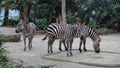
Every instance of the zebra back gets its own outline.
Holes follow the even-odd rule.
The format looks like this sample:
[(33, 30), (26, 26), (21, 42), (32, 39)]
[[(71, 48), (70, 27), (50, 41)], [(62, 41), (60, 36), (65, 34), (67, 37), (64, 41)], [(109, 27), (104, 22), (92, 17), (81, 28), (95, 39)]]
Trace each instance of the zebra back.
[(60, 38), (60, 34), (63, 38), (63, 28), (61, 27), (62, 26), (57, 23), (54, 23), (50, 24), (47, 28), (47, 32), (48, 34), (57, 38)]
[(77, 26), (72, 25), (68, 24), (63, 24), (53, 23), (49, 25), (47, 29), (47, 33), (52, 36), (53, 36), (58, 39), (65, 38), (67, 38), (70, 37), (68, 38), (73, 37), (76, 35), (77, 30)]
[(85, 37), (89, 37), (94, 41), (98, 39), (99, 37), (98, 33), (97, 32), (94, 28), (91, 27), (86, 25), (82, 25), (82, 26), (81, 30), (80, 35)]

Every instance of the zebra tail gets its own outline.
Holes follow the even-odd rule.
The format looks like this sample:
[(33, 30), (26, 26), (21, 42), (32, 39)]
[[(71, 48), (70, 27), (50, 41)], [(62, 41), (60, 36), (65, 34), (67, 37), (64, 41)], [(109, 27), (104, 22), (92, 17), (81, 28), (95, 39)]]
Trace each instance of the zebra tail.
[(41, 40), (43, 41), (47, 39), (48, 34)]

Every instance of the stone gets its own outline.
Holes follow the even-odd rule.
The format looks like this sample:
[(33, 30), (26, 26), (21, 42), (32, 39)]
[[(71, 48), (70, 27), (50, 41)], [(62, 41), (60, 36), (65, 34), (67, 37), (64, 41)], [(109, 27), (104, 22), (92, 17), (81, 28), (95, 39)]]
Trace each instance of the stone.
[(4, 42), (19, 42), (21, 38), (21, 35), (19, 34), (4, 34), (3, 36), (2, 34)]

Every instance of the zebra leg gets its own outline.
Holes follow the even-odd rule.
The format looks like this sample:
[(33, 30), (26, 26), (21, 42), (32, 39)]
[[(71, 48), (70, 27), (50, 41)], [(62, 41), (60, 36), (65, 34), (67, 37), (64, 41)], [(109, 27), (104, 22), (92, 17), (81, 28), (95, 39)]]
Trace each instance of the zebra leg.
[(24, 51), (26, 51), (26, 37), (24, 35), (23, 39), (24, 37)]
[[(50, 38), (48, 41), (48, 53), (52, 52), (50, 53), (53, 53), (52, 48), (52, 44), (54, 43), (55, 39), (54, 38)], [(50, 51), (50, 52), (49, 52), (49, 51)]]
[(65, 48), (66, 51), (67, 49), (67, 47), (65, 43), (65, 40), (63, 40), (63, 44)]
[(50, 53), (50, 49), (49, 51), (50, 47), (50, 41), (48, 39), (48, 53)]
[(67, 56), (69, 56), (69, 48), (70, 44), (69, 46), (70, 42), (68, 41), (66, 41), (67, 45)]
[(65, 45), (65, 40), (63, 39), (62, 38), (59, 42), (59, 50), (62, 51), (61, 46), (62, 42), (65, 48), (65, 50), (67, 50), (66, 43)]
[(52, 41), (51, 39), (50, 49), (51, 53), (53, 53), (52, 46), (55, 40), (54, 38)]
[(33, 39), (33, 35), (31, 38), (31, 43), (30, 47), (33, 48), (32, 43)]
[(71, 51), (72, 51), (72, 47), (73, 39), (71, 39), (70, 42), (70, 55), (72, 56), (73, 55)]
[(59, 42), (59, 50), (62, 51), (61, 47), (62, 41), (61, 39)]
[(86, 46), (86, 39), (83, 40), (83, 44), (84, 46), (83, 47), (84, 51), (87, 51)]
[(81, 47), (84, 40), (84, 36), (81, 36), (80, 39), (79, 51), (82, 52)]
[(28, 46), (30, 51), (32, 47), (32, 37), (31, 37), (27, 39), (29, 40), (29, 42)]
[(80, 40), (79, 49), (80, 52), (82, 52), (81, 47), (83, 40)]

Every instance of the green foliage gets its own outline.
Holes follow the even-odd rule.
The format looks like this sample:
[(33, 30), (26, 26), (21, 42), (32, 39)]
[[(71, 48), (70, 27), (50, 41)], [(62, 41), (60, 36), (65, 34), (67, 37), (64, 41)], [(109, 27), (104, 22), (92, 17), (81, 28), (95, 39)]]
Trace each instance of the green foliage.
[(0, 48), (2, 44), (4, 40), (3, 41), (3, 37), (4, 36), (0, 35)]
[(3, 42), (3, 37), (4, 36), (0, 35), (0, 68), (12, 68), (8, 63), (9, 61), (9, 57), (8, 59), (7, 54), (8, 52), (1, 46)]
[(2, 66), (6, 66), (8, 63), (9, 59), (6, 54), (7, 52), (4, 48), (0, 47), (0, 65)]
[(36, 22), (37, 26), (37, 30), (43, 29), (43, 30), (47, 28), (47, 19), (37, 19)]
[(8, 64), (4, 65), (0, 65), (0, 68), (16, 68), (12, 66), (14, 65)]
[(97, 22), (96, 20), (91, 20), (93, 21), (90, 21), (89, 25), (96, 29), (96, 28), (100, 28), (100, 26)]
[(75, 21), (75, 17), (74, 16), (70, 16), (67, 18), (67, 22), (70, 23), (74, 23)]
[(7, 26), (16, 26), (18, 22), (17, 20), (12, 19), (8, 19), (8, 21), (6, 25)]
[[(86, 18), (87, 15), (89, 17), (87, 18), (92, 18), (93, 15), (97, 20), (95, 21), (98, 23), (93, 22), (89, 24), (91, 25), (95, 28), (100, 28), (101, 25), (105, 25), (104, 26), (104, 27), (108, 25), (112, 26), (112, 28), (118, 28), (119, 30), (120, 22), (120, 4), (116, 2), (120, 2), (119, 1), (113, 0), (114, 1), (110, 0), (105, 0), (107, 1), (101, 0), (66, 0), (66, 12), (68, 16), (67, 17), (68, 23), (72, 23), (75, 22), (74, 15), (75, 12), (78, 12), (78, 17), (79, 17), (81, 22), (87, 21)], [(46, 29), (47, 26), (50, 22), (51, 24), (52, 19), (55, 19), (56, 17), (55, 10), (56, 6), (61, 8), (61, 0), (3, 0), (1, 1), (0, 2), (0, 10), (4, 5), (5, 4), (9, 4), (9, 8), (14, 10), (15, 9), (19, 10), (20, 12), (20, 16), (22, 19), (22, 14), (24, 6), (26, 1), (28, 1), (32, 7), (31, 6), (30, 15), (30, 20), (35, 21), (35, 23), (36, 23), (38, 27), (37, 26), (38, 31), (40, 29)], [(110, 16), (111, 18), (112, 19), (108, 19), (112, 22), (105, 21), (107, 20), (103, 21), (102, 18), (103, 20), (105, 16)], [(94, 14), (91, 12), (95, 11), (95, 13)], [(10, 24), (12, 23), (7, 23)], [(101, 23), (102, 21), (102, 24)]]
[(6, 54), (7, 53), (5, 49), (1, 47), (0, 50), (0, 63), (1, 61), (0, 65), (1, 64), (3, 65), (7, 63), (9, 59), (8, 58)]
[(109, 7), (107, 7), (106, 11), (107, 9), (107, 15), (111, 17), (111, 21), (110, 19), (111, 23), (109, 23), (111, 27), (112, 25), (113, 28), (117, 28), (115, 29), (120, 30), (120, 26), (119, 28), (120, 24), (120, 4), (114, 4), (110, 5)]

